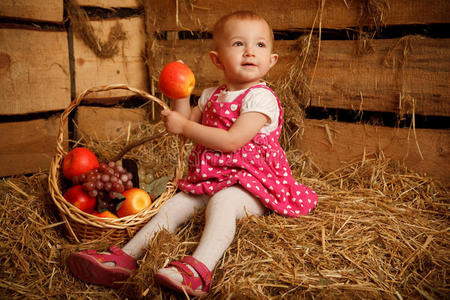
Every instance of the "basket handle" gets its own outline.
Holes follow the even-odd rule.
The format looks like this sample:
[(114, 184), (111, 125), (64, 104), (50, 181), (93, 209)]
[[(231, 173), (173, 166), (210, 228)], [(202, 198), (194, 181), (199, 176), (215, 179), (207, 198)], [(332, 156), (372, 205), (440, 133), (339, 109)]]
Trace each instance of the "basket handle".
[[(64, 137), (64, 126), (67, 122), (70, 114), (80, 103), (86, 96), (92, 93), (107, 91), (117, 89), (127, 90), (139, 95), (148, 100), (155, 102), (159, 105), (164, 109), (169, 109), (169, 106), (164, 102), (158, 98), (146, 92), (136, 88), (129, 86), (125, 84), (110, 84), (112, 85), (99, 86), (90, 88), (85, 90), (78, 95), (70, 104), (61, 115), (60, 120), (60, 124), (57, 139), (57, 145), (56, 150), (60, 157), (64, 157), (66, 153), (63, 147)], [(180, 140), (179, 155), (175, 175), (172, 183), (174, 183), (181, 178), (182, 174), (182, 167), (184, 159), (184, 152), (185, 138), (182, 136), (180, 136)]]
[(60, 125), (58, 134), (57, 139), (57, 152), (63, 157), (66, 153), (63, 147), (64, 135), (64, 124), (66, 124), (68, 120), (68, 117), (72, 111), (76, 108), (85, 97), (90, 94), (93, 93), (112, 90), (117, 89), (128, 90), (137, 94), (160, 105), (164, 109), (169, 109), (169, 106), (164, 102), (158, 98), (144, 91), (129, 86), (125, 84), (110, 84), (112, 85), (99, 86), (90, 88), (85, 90), (78, 95), (70, 104), (61, 115), (60, 120)]

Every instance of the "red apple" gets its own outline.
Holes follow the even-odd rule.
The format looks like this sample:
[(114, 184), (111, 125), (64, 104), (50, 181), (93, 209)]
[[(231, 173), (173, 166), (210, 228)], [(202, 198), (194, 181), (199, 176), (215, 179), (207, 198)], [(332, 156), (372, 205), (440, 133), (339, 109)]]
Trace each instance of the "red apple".
[(116, 212), (119, 217), (123, 217), (135, 214), (147, 208), (151, 205), (151, 198), (148, 193), (144, 190), (139, 188), (131, 188), (122, 193), (125, 199)]
[(96, 203), (96, 198), (94, 197), (90, 197), (84, 190), (82, 186), (83, 185), (75, 185), (70, 188), (65, 192), (64, 197), (66, 200), (81, 210), (88, 213), (92, 213), (95, 209)]
[(65, 157), (62, 166), (64, 176), (70, 180), (74, 177), (85, 173), (92, 169), (99, 167), (99, 163), (97, 158), (94, 153), (87, 149), (82, 147), (78, 147), (71, 150)]
[(159, 87), (162, 93), (168, 97), (174, 99), (186, 98), (191, 94), (194, 88), (195, 84), (195, 77), (193, 73), (189, 67), (181, 62), (177, 61), (175, 62), (171, 62), (166, 65), (161, 72), (159, 80)]

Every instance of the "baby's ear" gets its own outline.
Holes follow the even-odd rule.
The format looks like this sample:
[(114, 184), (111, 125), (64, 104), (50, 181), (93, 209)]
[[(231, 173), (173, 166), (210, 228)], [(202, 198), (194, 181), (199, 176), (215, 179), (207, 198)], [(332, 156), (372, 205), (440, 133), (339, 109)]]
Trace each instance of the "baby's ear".
[(209, 56), (213, 64), (220, 69), (223, 70), (223, 64), (221, 62), (217, 51), (210, 51), (209, 54)]
[(279, 58), (278, 54), (271, 54), (270, 61), (270, 68), (271, 68), (277, 63), (278, 59), (278, 56)]

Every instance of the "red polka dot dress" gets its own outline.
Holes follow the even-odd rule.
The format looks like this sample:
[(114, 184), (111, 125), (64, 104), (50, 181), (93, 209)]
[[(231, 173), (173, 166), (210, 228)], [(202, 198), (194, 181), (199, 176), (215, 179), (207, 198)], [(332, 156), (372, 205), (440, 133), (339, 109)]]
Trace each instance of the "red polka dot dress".
[(194, 194), (204, 194), (211, 195), (227, 187), (238, 184), (247, 190), (260, 200), (264, 206), (282, 215), (293, 217), (308, 214), (317, 204), (317, 194), (310, 188), (300, 184), (294, 179), (285, 153), (278, 142), (282, 127), (282, 109), (279, 100), (273, 91), (265, 85), (256, 85), (246, 90), (231, 102), (217, 102), (218, 95), (225, 87), (220, 87), (213, 94), (207, 102), (202, 117), (202, 125), (228, 130), (239, 116), (243, 99), (252, 89), (261, 88), (269, 89), (277, 100), (280, 111), (277, 129), (269, 133), (259, 133), (248, 143), (236, 151), (225, 153), (213, 150), (200, 145), (196, 145), (189, 156), (188, 163), (189, 168), (187, 178), (179, 180), (179, 188), (183, 191)]

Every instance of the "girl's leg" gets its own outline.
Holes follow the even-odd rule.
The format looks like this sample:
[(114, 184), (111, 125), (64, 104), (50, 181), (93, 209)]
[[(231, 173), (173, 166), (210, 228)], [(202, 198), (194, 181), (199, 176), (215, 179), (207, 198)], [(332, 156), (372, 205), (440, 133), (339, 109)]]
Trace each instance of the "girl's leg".
[(205, 227), (199, 244), (192, 256), (202, 262), (212, 271), (223, 254), (233, 241), (235, 235), (236, 225), (236, 220), (252, 215), (260, 216), (264, 214), (266, 210), (259, 200), (251, 194), (239, 186), (232, 186), (219, 192), (210, 199), (207, 205)]
[(194, 215), (195, 211), (201, 209), (206, 205), (207, 197), (205, 196), (199, 196), (188, 194), (183, 192), (179, 192), (171, 198), (161, 207), (159, 211), (122, 249), (126, 253), (137, 260), (143, 255), (145, 247), (147, 246), (155, 234), (162, 229), (165, 229), (173, 233), (177, 227)]
[[(221, 191), (212, 196), (207, 205), (205, 227), (199, 245), (192, 256), (205, 265), (208, 269), (212, 271), (223, 254), (232, 242), (234, 238), (236, 226), (236, 220), (240, 219), (249, 215), (263, 215), (265, 212), (265, 207), (253, 196), (245, 190), (238, 186), (232, 186)], [(169, 279), (169, 282), (161, 282), (173, 288), (178, 289), (182, 286), (183, 278), (181, 274), (177, 268), (171, 267), (161, 269), (157, 272), (159, 277)], [(198, 277), (198, 273), (190, 265), (186, 266)], [(199, 286), (194, 290), (201, 292), (203, 287)]]

